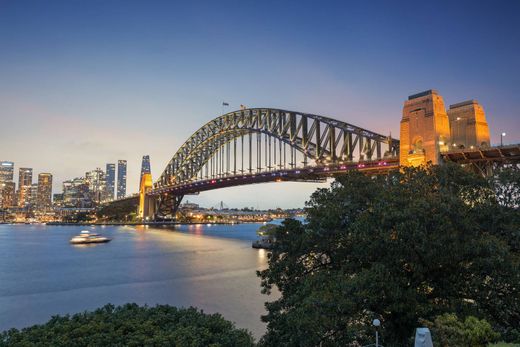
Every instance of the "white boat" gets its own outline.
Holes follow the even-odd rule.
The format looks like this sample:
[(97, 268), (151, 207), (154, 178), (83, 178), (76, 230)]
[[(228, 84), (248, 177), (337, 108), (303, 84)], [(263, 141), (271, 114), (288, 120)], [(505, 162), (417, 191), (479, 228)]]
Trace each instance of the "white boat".
[(83, 230), (80, 234), (73, 237), (70, 241), (71, 244), (82, 244), (101, 243), (105, 243), (111, 241), (112, 239), (95, 233), (91, 233), (87, 230)]

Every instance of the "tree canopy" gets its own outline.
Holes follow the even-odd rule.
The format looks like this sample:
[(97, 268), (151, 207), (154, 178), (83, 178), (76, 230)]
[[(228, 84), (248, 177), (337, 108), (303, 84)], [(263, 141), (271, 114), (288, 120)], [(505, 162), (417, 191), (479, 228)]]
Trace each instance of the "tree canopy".
[(116, 307), (109, 304), (95, 311), (63, 316), (55, 316), (45, 324), (37, 325), (21, 330), (13, 329), (3, 332), (0, 336), (0, 346), (172, 346), (189, 347), (224, 346), (254, 346), (252, 335), (248, 331), (236, 328), (233, 323), (226, 320), (219, 314), (206, 314), (194, 308), (180, 309), (171, 306), (141, 307), (136, 304), (128, 304)]
[(355, 171), (337, 178), (329, 189), (319, 189), (312, 196), (306, 207), (307, 223), (287, 219), (275, 232), (276, 241), (269, 257), (269, 268), (259, 273), (263, 288), (268, 293), (276, 285), (282, 297), (266, 305), (268, 312), (263, 318), (269, 329), (260, 344), (269, 346), (329, 346), (373, 343), (374, 327), (370, 324), (375, 317), (381, 320), (380, 334), (385, 347), (409, 345), (417, 327), (425, 320), (432, 321), (446, 313), (455, 314), (463, 320), (469, 316), (486, 321), (505, 341), (518, 341), (520, 316), (520, 197), (520, 175), (518, 169), (507, 169), (488, 180), (455, 165), (403, 169), (386, 176), (369, 177)]

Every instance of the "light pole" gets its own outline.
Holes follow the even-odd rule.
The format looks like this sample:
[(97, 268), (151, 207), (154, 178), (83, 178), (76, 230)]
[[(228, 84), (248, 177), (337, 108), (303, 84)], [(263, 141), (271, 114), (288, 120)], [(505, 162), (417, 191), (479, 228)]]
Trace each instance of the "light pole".
[(503, 145), (503, 137), (507, 136), (506, 135), (505, 131), (504, 133), (503, 131), (501, 134), (501, 148)]
[(376, 340), (375, 347), (379, 347), (379, 343), (378, 328), (381, 324), (380, 320), (378, 319), (374, 319), (373, 322), (373, 326), (375, 326), (376, 330)]

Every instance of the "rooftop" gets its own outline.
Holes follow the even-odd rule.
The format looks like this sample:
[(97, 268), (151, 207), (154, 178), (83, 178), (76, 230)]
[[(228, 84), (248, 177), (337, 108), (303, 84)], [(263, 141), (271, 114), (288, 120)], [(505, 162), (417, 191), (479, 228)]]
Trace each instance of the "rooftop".
[(452, 109), (461, 107), (474, 104), (478, 104), (478, 101), (473, 99), (471, 100), (469, 100), (458, 103), (452, 105), (451, 104), (449, 108)]
[(408, 99), (409, 100), (415, 99), (421, 97), (429, 95), (434, 95), (432, 94), (438, 95), (438, 94), (437, 90), (433, 89), (431, 89), (426, 91), (425, 91), (415, 94), (409, 96)]

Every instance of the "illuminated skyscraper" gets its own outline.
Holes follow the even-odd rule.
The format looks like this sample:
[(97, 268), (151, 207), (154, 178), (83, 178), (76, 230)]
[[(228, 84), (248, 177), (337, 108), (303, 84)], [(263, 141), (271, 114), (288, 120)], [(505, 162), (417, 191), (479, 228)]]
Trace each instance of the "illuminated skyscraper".
[(89, 187), (86, 179), (82, 178), (76, 178), (72, 180), (68, 180), (63, 182), (63, 207), (79, 207), (83, 208), (88, 207), (92, 207), (92, 198), (89, 191)]
[(15, 182), (9, 181), (3, 181), (5, 182), (0, 182), (0, 208), (5, 209), (7, 208), (14, 207), (16, 202), (15, 187)]
[(38, 176), (38, 182), (37, 205), (37, 209), (41, 211), (45, 211), (51, 209), (52, 205), (52, 174), (48, 173), (40, 173)]
[(32, 183), (32, 168), (20, 168), (19, 171), (18, 197), (18, 207), (24, 207), (29, 204), (30, 191)]
[(106, 172), (105, 176), (106, 180), (106, 185), (105, 200), (109, 201), (114, 200), (115, 177), (115, 170), (116, 172), (115, 164), (111, 164), (110, 163), (106, 164)]
[(118, 160), (117, 179), (117, 199), (123, 198), (126, 196), (126, 192), (127, 170), (127, 161), (125, 160)]
[(2, 182), (13, 181), (14, 173), (14, 163), (9, 161), (0, 161), (0, 182)]
[(151, 172), (150, 159), (149, 155), (144, 155), (142, 159), (141, 173), (139, 182), (141, 182), (144, 174), (150, 174)]
[(31, 186), (28, 202), (32, 207), (37, 207), (38, 203), (38, 183), (33, 183)]
[(8, 208), (14, 206), (15, 202), (15, 183), (13, 182), (14, 172), (14, 163), (9, 161), (0, 161), (0, 208)]
[(104, 199), (106, 188), (105, 174), (101, 168), (97, 168), (94, 170), (90, 171), (85, 174), (85, 178), (88, 185), (91, 196), (93, 201), (97, 203), (104, 201)]

